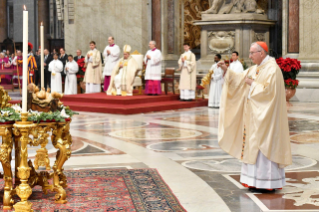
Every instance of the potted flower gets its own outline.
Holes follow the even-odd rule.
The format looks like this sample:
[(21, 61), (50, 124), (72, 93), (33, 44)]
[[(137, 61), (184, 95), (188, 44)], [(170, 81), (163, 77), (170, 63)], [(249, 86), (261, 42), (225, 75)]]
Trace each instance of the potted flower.
[(280, 58), (276, 60), (276, 61), (282, 72), (284, 80), (286, 91), (286, 100), (288, 105), (292, 105), (289, 102), (290, 99), (294, 96), (296, 92), (296, 88), (299, 84), (299, 80), (296, 79), (297, 76), (301, 67), (300, 61), (296, 59), (288, 58)]
[[(86, 69), (85, 60), (85, 58), (80, 58), (82, 59), (78, 59), (77, 61), (78, 67), (79, 65), (79, 70), (77, 74), (76, 73), (78, 85), (78, 91), (82, 89), (85, 90), (85, 83), (83, 83), (83, 81)], [(79, 92), (77, 93), (81, 93), (83, 92)]]

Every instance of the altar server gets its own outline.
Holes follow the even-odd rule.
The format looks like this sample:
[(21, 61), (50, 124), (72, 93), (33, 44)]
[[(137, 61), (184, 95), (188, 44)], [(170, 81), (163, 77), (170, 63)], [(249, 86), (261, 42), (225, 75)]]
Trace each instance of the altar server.
[(230, 64), (229, 68), (234, 71), (238, 73), (242, 73), (244, 71), (242, 63), (238, 60), (239, 57), (239, 53), (236, 51), (235, 50), (232, 54), (232, 58), (233, 62), (231, 63)]
[(156, 42), (154, 41), (150, 41), (149, 46), (150, 50), (146, 53), (144, 60), (144, 63), (146, 64), (145, 81), (146, 81), (145, 88), (145, 94), (152, 95), (158, 95), (162, 93), (161, 86), (162, 66), (162, 55), (161, 51), (156, 48)]
[(224, 72), (221, 68), (217, 66), (217, 63), (221, 60), (221, 56), (220, 54), (216, 54), (214, 59), (215, 63), (215, 64), (212, 65), (211, 70), (213, 70), (213, 75), (212, 73), (211, 80), (209, 94), (209, 107), (218, 108), (219, 108), (220, 103), (220, 99), (222, 91), (223, 82), (224, 82), (223, 78)]
[(61, 73), (63, 70), (63, 63), (59, 60), (58, 59), (58, 55), (55, 53), (53, 56), (54, 60), (50, 62), (49, 67), (49, 72), (51, 72), (51, 93), (54, 92), (62, 93), (62, 80)]
[(76, 73), (78, 72), (79, 68), (77, 62), (75, 62), (72, 55), (68, 55), (68, 61), (70, 61), (66, 63), (65, 69), (64, 71), (66, 75), (65, 82), (65, 92), (63, 92), (67, 95), (77, 94), (77, 80)]
[(184, 46), (184, 51), (185, 51), (181, 56), (178, 62), (181, 72), (179, 85), (180, 93), (180, 100), (185, 101), (190, 101), (195, 99), (196, 83), (196, 59), (195, 54), (191, 52), (189, 44), (186, 43), (182, 46)]
[(290, 141), (286, 102), (285, 87), (282, 73), (274, 58), (268, 56), (268, 45), (264, 42), (256, 42), (251, 45), (250, 52), (250, 58), (255, 65), (242, 73), (238, 73), (230, 69), (222, 62), (218, 64), (226, 72), (220, 108), (218, 137), (220, 147), (232, 156), (242, 161), (242, 165), (240, 182), (246, 187), (263, 192), (267, 192), (282, 188), (285, 184), (285, 173), (284, 168), (292, 163), (291, 146)]
[(114, 37), (109, 37), (108, 40), (109, 45), (104, 49), (103, 53), (105, 65), (103, 73), (104, 79), (104, 91), (107, 91), (109, 86), (112, 73), (113, 70), (119, 59), (120, 55), (120, 50), (119, 46), (115, 45), (114, 41)]
[(101, 53), (96, 48), (96, 44), (93, 40), (90, 43), (90, 50), (87, 54), (85, 60), (87, 64), (84, 80), (83, 80), (86, 84), (86, 93), (97, 93), (101, 92), (101, 84), (102, 72)]

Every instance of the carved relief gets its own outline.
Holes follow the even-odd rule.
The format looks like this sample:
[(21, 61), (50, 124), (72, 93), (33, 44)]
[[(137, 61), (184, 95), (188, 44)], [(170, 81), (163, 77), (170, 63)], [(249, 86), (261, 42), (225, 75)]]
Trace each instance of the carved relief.
[(255, 41), (265, 41), (265, 33), (255, 33), (255, 39), (254, 37)]
[(184, 2), (184, 40), (185, 42), (190, 44), (191, 48), (195, 48), (200, 46), (201, 40), (201, 28), (202, 27), (193, 25), (193, 22), (197, 20), (201, 20), (201, 12), (206, 10), (209, 8), (209, 4), (208, 0), (183, 0)]
[(208, 39), (209, 37), (208, 47), (212, 52), (213, 53), (220, 53), (218, 54), (226, 53), (233, 50), (234, 49), (235, 41), (235, 32), (233, 31), (225, 32), (227, 31), (220, 31), (218, 32), (208, 32)]

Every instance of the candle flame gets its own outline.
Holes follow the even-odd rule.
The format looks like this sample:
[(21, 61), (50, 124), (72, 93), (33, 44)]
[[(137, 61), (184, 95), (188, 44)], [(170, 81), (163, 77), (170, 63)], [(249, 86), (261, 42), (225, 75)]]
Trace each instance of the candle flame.
[(41, 22), (41, 26), (43, 26), (43, 22)]
[(26, 6), (24, 4), (24, 10), (26, 10)]

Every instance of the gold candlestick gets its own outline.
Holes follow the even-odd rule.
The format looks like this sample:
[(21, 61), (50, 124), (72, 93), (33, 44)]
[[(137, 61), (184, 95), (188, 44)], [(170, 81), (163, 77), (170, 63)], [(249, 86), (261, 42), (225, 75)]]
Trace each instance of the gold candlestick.
[(20, 152), (20, 164), (18, 168), (18, 177), (20, 178), (21, 184), (16, 188), (16, 192), (17, 194), (21, 199), (21, 201), (17, 203), (13, 206), (16, 212), (33, 212), (32, 207), (32, 203), (28, 201), (29, 196), (32, 194), (32, 190), (28, 183), (28, 180), (30, 176), (30, 172), (31, 168), (29, 166), (27, 161), (28, 157), (28, 151), (27, 146), (30, 141), (31, 143), (31, 139), (29, 137), (31, 129), (35, 127), (35, 125), (33, 122), (29, 122), (27, 121), (28, 115), (28, 113), (22, 113), (21, 116), (21, 121), (14, 124), (14, 134), (17, 136), (21, 136), (20, 139), (20, 145), (21, 143)]

